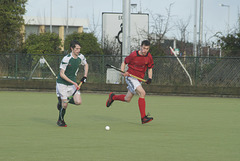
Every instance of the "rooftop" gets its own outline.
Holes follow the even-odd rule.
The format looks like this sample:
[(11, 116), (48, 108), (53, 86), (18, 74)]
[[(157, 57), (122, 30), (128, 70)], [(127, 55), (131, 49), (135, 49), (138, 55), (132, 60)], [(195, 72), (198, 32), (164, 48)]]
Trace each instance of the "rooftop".
[[(52, 18), (52, 22), (52, 26), (83, 26), (84, 28), (88, 28), (89, 24), (89, 23), (88, 19), (72, 18), (68, 18), (68, 22), (67, 23), (67, 18)], [(23, 16), (24, 20), (24, 23), (27, 25), (49, 25), (50, 27), (50, 21), (51, 19), (48, 17), (35, 17)]]

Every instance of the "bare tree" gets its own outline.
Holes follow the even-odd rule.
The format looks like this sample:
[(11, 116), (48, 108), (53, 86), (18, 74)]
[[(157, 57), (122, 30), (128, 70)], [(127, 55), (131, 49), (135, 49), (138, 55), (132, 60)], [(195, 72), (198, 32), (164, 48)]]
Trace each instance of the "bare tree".
[(94, 8), (93, 10), (92, 19), (91, 17), (92, 22), (90, 22), (89, 27), (89, 29), (90, 33), (94, 33), (94, 34), (100, 41), (101, 37), (100, 39), (101, 32), (100, 29), (99, 29), (101, 25), (99, 24), (100, 18), (99, 19), (100, 16), (97, 17), (97, 21), (96, 18), (96, 17), (94, 13)]
[(120, 46), (119, 42), (111, 40), (111, 41), (107, 38), (103, 39), (105, 40), (103, 45), (103, 49), (104, 55), (110, 55), (117, 56), (121, 57), (121, 44)]
[(171, 10), (172, 6), (174, 3), (171, 3), (167, 9), (166, 10), (167, 14), (166, 16), (159, 14), (154, 14), (149, 10), (150, 15), (151, 15), (153, 20), (153, 24), (151, 26), (152, 31), (151, 32), (149, 35), (149, 38), (153, 40), (160, 41), (161, 41), (169, 30), (171, 30), (172, 27), (170, 25), (171, 14)]
[(153, 14), (149, 9), (149, 12), (152, 17), (153, 22), (152, 23), (150, 26), (150, 32), (148, 35), (148, 40), (150, 40), (152, 44), (151, 46), (152, 51), (150, 52), (154, 55), (164, 55), (166, 49), (164, 49), (162, 43), (166, 37), (165, 35), (172, 29), (172, 26), (170, 26), (171, 15), (171, 11), (172, 5), (175, 3), (171, 3), (167, 9), (166, 10), (167, 13), (166, 16), (159, 14)]
[(180, 33), (179, 43), (178, 47), (182, 53), (183, 52), (185, 55), (187, 51), (187, 45), (189, 32), (187, 30), (187, 26), (188, 28), (191, 18), (191, 17), (190, 15), (186, 21), (182, 19), (178, 20), (175, 25), (177, 29)]
[(178, 20), (175, 25), (178, 31), (179, 29), (180, 33), (180, 37), (179, 40), (182, 42), (186, 42), (188, 38), (187, 35), (188, 37), (189, 32), (187, 30), (187, 26), (188, 28), (191, 18), (191, 17), (190, 15), (186, 21), (185, 21), (182, 19)]

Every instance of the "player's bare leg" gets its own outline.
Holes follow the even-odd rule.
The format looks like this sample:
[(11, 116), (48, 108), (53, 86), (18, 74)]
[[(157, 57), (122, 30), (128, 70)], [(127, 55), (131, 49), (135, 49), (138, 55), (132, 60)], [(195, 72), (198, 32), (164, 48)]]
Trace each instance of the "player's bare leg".
[(82, 99), (80, 93), (76, 93), (73, 97), (75, 105), (81, 105), (82, 103)]
[(128, 91), (125, 97), (124, 98), (126, 102), (130, 102), (134, 95), (135, 94), (131, 93), (128, 89)]

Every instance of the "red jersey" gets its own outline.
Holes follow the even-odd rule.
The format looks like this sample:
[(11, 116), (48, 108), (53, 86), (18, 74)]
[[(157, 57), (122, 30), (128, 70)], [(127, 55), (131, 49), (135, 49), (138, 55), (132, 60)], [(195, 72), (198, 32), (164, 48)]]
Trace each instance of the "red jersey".
[(138, 52), (140, 51), (135, 51), (130, 54), (130, 55), (125, 58), (124, 63), (127, 64), (128, 64), (128, 68), (127, 72), (129, 72), (131, 74), (141, 78), (144, 78), (146, 70), (149, 68), (153, 68), (154, 64), (153, 62), (152, 55), (148, 52), (146, 56), (140, 55)]

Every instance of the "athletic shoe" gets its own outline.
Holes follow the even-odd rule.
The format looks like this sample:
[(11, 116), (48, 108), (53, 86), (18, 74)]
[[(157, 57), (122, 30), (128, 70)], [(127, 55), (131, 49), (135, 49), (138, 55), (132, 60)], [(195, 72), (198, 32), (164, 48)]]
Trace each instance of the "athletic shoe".
[(67, 127), (67, 124), (63, 121), (65, 120), (58, 120), (57, 123), (58, 126), (63, 127)]
[(153, 117), (148, 117), (147, 115), (145, 116), (141, 119), (142, 123), (143, 124), (147, 123), (153, 120)]
[(112, 99), (115, 94), (112, 92), (109, 94), (109, 97), (106, 103), (106, 107), (112, 106), (110, 105), (115, 101)]

